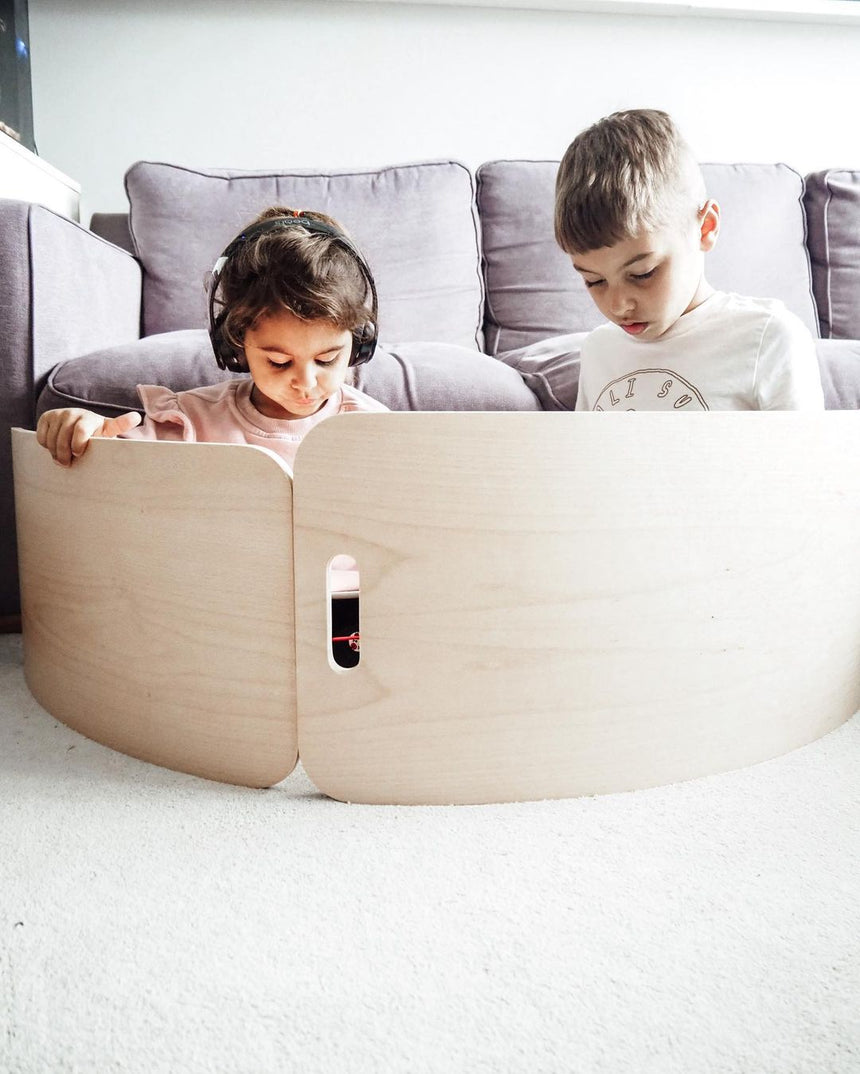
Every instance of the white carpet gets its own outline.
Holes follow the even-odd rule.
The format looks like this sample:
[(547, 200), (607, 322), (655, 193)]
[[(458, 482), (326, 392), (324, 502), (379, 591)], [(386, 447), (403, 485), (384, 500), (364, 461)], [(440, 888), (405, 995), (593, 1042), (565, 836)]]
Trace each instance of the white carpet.
[(860, 717), (811, 746), (753, 768), (665, 788), (597, 798), (503, 806), (406, 808), (343, 805), (320, 796), (301, 771), (268, 792), (236, 789), (169, 772), (115, 754), (60, 725), (32, 700), (23, 682), (19, 636), (0, 636), (0, 1071), (5, 1074), (350, 1072), (572, 1074), (858, 1074), (860, 1060)]

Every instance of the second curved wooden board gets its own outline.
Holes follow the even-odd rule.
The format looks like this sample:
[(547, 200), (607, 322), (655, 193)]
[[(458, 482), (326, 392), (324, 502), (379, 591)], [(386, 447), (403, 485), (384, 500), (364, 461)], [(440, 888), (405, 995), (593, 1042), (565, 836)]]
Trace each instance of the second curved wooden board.
[[(807, 743), (860, 709), (860, 419), (856, 412), (669, 415), (658, 414), (361, 414), (322, 423), (299, 449), (294, 483), (299, 751), (308, 774), (326, 794), (349, 801), (420, 803), (481, 802), (582, 795), (652, 786), (751, 764)], [(349, 672), (333, 668), (327, 654), (325, 564), (341, 552), (354, 556), (360, 571), (361, 663)]]

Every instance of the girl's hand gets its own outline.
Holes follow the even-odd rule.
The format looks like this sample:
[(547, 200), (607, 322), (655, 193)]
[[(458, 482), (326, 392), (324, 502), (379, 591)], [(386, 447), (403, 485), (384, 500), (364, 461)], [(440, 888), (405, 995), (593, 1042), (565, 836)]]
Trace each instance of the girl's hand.
[(68, 466), (85, 451), (88, 442), (93, 436), (115, 437), (139, 425), (142, 419), (138, 412), (128, 412), (116, 418), (108, 418), (85, 409), (73, 408), (65, 408), (46, 411), (39, 419), (36, 432), (38, 443), (49, 451), (55, 461), (64, 466)]

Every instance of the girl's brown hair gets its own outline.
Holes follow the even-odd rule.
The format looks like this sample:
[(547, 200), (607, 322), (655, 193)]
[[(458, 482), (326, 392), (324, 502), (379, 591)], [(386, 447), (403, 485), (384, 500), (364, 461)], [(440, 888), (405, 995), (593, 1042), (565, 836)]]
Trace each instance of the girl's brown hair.
[[(354, 254), (336, 236), (294, 225), (266, 232), (241, 243), (225, 263), (217, 279), (215, 303), (224, 314), (222, 330), (227, 341), (238, 350), (242, 349), (246, 332), (262, 314), (286, 310), (305, 320), (327, 320), (342, 329), (356, 330), (372, 320), (372, 298), (367, 280)], [(304, 218), (322, 222), (351, 242), (348, 234), (338, 222), (326, 214), (305, 210), (300, 213), (288, 207), (275, 206), (266, 210), (248, 225), (248, 229), (261, 222), (282, 217), (296, 218), (296, 225)]]

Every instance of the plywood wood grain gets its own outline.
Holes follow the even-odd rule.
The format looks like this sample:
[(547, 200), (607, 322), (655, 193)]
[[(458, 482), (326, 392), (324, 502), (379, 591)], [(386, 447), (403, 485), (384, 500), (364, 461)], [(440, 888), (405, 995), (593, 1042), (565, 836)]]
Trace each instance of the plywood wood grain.
[[(348, 801), (417, 803), (482, 802), (603, 793), (650, 786), (751, 764), (802, 745), (834, 728), (860, 707), (860, 414), (664, 414), (361, 414), (320, 424), (300, 447), (294, 481), (299, 749), (306, 771), (325, 794)], [(355, 556), (361, 576), (361, 661), (353, 670), (332, 667), (327, 644), (326, 564), (336, 553)]]
[(15, 429), (13, 439), (26, 679), (33, 694), (50, 713), (80, 732), (118, 750), (167, 767), (238, 784), (265, 786), (283, 779), (296, 765), (296, 743), (291, 480), (276, 458), (257, 448), (221, 445), (95, 440), (68, 471), (56, 465), (31, 433)]

